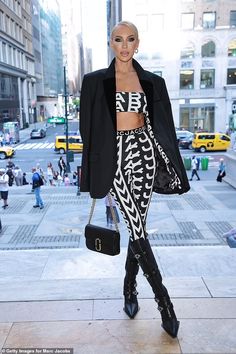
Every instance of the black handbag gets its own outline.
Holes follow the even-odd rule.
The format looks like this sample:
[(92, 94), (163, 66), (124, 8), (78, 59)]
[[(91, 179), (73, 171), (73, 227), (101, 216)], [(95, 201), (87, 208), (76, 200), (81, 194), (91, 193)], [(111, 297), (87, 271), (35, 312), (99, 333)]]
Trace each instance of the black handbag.
[(117, 223), (117, 219), (113, 208), (110, 193), (108, 196), (112, 216), (115, 226), (115, 230), (102, 227), (91, 224), (91, 221), (95, 206), (96, 200), (97, 199), (93, 199), (88, 223), (85, 228), (86, 247), (90, 250), (100, 253), (106, 254), (112, 256), (120, 254), (120, 235)]

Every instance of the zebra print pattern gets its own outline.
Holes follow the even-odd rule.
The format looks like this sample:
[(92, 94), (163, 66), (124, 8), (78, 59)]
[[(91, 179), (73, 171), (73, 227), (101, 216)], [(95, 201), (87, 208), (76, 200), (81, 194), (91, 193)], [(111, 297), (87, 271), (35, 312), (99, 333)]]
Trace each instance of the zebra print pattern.
[(116, 202), (127, 225), (131, 241), (146, 237), (146, 223), (147, 213), (151, 198), (155, 174), (156, 172), (156, 159), (154, 142), (148, 130), (144, 125), (143, 129), (129, 131), (129, 134), (121, 135), (117, 134), (117, 152), (118, 150), (117, 168), (111, 192)]

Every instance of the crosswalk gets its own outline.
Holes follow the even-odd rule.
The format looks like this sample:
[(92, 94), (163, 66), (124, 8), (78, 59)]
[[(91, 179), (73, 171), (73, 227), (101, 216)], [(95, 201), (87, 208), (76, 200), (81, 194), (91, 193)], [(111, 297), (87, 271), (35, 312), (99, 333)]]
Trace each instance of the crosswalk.
[(45, 149), (54, 149), (55, 144), (54, 143), (54, 142), (46, 142), (42, 143), (24, 143), (20, 144), (13, 148), (16, 150), (22, 150)]

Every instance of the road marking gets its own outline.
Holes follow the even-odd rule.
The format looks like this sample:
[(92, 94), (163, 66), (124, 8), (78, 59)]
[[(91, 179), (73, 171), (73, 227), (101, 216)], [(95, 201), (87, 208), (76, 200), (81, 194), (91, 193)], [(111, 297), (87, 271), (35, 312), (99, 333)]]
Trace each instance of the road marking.
[(54, 148), (54, 143), (50, 143), (46, 142), (48, 143), (30, 143), (20, 144), (13, 149), (18, 150), (22, 150), (39, 149), (50, 149)]

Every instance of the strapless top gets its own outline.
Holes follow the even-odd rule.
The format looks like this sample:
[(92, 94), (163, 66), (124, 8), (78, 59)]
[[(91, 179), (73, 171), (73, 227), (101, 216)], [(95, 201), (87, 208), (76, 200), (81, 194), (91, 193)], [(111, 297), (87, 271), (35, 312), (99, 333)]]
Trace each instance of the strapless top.
[(144, 92), (128, 92), (118, 91), (120, 92), (116, 92), (116, 112), (130, 112), (143, 113), (147, 113), (147, 103), (146, 96)]

